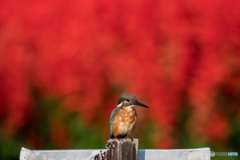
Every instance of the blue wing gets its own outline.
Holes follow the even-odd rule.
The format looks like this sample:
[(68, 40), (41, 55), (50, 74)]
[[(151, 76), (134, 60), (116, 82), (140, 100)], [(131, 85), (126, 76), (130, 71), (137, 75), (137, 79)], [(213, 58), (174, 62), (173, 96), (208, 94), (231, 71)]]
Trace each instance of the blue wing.
[(119, 111), (120, 110), (122, 109), (120, 108), (116, 108), (111, 112), (111, 116), (109, 121), (110, 129), (110, 137), (114, 136), (113, 135), (113, 123), (117, 114)]

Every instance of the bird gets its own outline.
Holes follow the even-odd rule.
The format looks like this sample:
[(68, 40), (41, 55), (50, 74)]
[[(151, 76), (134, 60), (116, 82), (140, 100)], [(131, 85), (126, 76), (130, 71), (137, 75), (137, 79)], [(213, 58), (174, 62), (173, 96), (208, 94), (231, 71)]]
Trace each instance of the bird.
[(140, 103), (137, 99), (135, 95), (128, 93), (125, 93), (121, 94), (118, 100), (118, 104), (116, 108), (111, 112), (110, 121), (109, 119), (110, 131), (110, 139), (114, 139), (115, 138), (117, 139), (122, 138), (126, 138), (124, 137), (128, 136), (128, 139), (134, 140), (131, 137), (131, 135), (136, 125), (137, 121), (138, 120), (136, 110), (132, 107), (137, 106), (141, 106), (146, 108), (150, 108), (144, 104)]

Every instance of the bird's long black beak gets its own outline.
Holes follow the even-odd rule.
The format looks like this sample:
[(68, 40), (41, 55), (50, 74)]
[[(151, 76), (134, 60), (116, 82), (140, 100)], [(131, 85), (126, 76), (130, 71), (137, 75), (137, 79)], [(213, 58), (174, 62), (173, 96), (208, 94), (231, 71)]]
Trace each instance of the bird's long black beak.
[(151, 108), (137, 101), (136, 101), (132, 104), (137, 105), (147, 108)]

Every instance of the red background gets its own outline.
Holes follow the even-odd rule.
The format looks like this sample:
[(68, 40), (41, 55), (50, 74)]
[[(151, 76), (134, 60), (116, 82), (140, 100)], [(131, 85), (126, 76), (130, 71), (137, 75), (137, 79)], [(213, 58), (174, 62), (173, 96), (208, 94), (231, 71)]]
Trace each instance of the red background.
[[(142, 148), (177, 148), (210, 147), (215, 151), (236, 151), (240, 146), (239, 136), (240, 132), (240, 33), (240, 4), (238, 0), (227, 1), (221, 0), (203, 1), (179, 0), (154, 0), (150, 1), (104, 0), (81, 1), (75, 0), (50, 0), (34, 1), (26, 0), (18, 1), (1, 1), (0, 10), (0, 133), (0, 144), (6, 143), (6, 147), (1, 146), (0, 151), (3, 158), (16, 159), (22, 145), (31, 149), (41, 149), (64, 148), (72, 149), (89, 148), (104, 148), (104, 144), (109, 137), (109, 127), (108, 122), (112, 109), (116, 107), (118, 98), (121, 93), (128, 92), (137, 96), (139, 101), (149, 106), (151, 109), (137, 108), (139, 119), (134, 135), (142, 141)], [(15, 148), (16, 154), (11, 154), (8, 148)], [(83, 141), (87, 136), (92, 142)], [(71, 121), (72, 116), (77, 118)]]

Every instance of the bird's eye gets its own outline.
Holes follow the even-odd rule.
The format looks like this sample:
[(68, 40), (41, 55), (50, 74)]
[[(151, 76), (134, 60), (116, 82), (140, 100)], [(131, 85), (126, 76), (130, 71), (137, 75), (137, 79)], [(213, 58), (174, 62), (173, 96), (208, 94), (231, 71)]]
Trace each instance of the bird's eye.
[(130, 100), (128, 99), (125, 100), (128, 102), (130, 102)]

